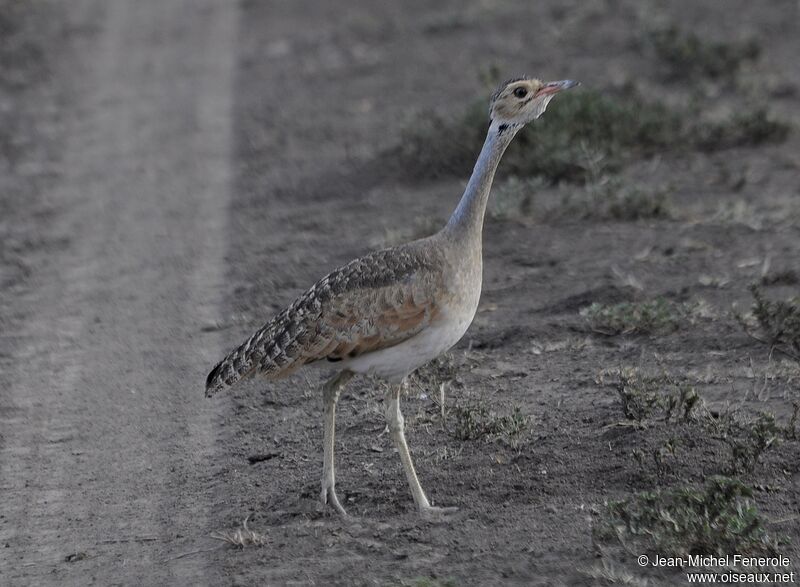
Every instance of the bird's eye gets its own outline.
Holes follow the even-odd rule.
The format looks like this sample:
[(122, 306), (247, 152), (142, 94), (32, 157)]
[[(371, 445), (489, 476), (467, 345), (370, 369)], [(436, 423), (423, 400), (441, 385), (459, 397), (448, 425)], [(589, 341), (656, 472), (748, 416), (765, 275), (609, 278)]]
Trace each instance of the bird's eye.
[(518, 98), (524, 98), (527, 94), (528, 92), (526, 88), (522, 87), (517, 87), (513, 92), (514, 96)]

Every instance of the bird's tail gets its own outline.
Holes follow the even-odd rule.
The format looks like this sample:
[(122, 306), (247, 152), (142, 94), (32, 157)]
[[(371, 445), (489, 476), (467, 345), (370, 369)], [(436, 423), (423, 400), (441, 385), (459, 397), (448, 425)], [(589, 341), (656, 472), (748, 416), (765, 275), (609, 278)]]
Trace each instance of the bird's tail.
[(259, 333), (258, 332), (230, 353), (215, 366), (207, 376), (205, 390), (206, 397), (210, 397), (252, 374), (258, 363), (258, 357), (254, 344)]
[(285, 311), (275, 317), (229, 354), (213, 368), (207, 377), (205, 395), (209, 397), (243, 379), (256, 373), (268, 379), (274, 379), (288, 375), (305, 363), (302, 351), (308, 340), (308, 336), (300, 336), (301, 330), (303, 334), (307, 330), (300, 327), (296, 321), (291, 320), (289, 311)]

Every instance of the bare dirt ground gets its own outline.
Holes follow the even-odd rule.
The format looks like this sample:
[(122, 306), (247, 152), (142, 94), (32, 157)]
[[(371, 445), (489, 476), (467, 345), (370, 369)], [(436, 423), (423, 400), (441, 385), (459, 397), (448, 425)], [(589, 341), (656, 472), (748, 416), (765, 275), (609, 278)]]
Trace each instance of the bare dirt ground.
[[(428, 179), (391, 159), (406, 129), (426, 111), (458, 115), (478, 96), (489, 96), (484, 80), (532, 72), (546, 79), (572, 78), (609, 93), (632, 80), (646, 96), (688, 110), (696, 107), (686, 87), (665, 82), (639, 40), (648, 23), (663, 19), (716, 39), (758, 38), (762, 51), (751, 83), (762, 83), (772, 111), (797, 125), (797, 3), (677, 2), (666, 8), (631, 2), (350, 2), (141, 2), (81, 0), (66, 10), (45, 1), (29, 12), (10, 2), (14, 34), (0, 38), (7, 75), (0, 86), (2, 214), (0, 380), (0, 585), (169, 584), (366, 585), (625, 584), (685, 584), (679, 573), (638, 568), (634, 553), (605, 552), (592, 536), (606, 502), (659, 488), (702, 484), (711, 475), (728, 473), (729, 447), (692, 422), (627, 425), (617, 394), (597, 379), (602, 370), (627, 366), (666, 371), (694, 387), (710, 411), (769, 411), (785, 426), (800, 395), (797, 366), (746, 335), (730, 310), (752, 303), (747, 286), (765, 273), (800, 269), (800, 140), (795, 130), (784, 143), (665, 155), (633, 162), (620, 173), (624, 181), (671, 186), (672, 218), (633, 221), (571, 218), (486, 221), (484, 295), (474, 325), (451, 355), (415, 380), (405, 406), (409, 440), (423, 485), (436, 503), (461, 508), (453, 520), (438, 524), (419, 521), (382, 420), (379, 382), (358, 379), (343, 394), (338, 424), (337, 487), (354, 521), (329, 516), (317, 503), (321, 458), (321, 400), (315, 375), (275, 384), (249, 383), (209, 402), (201, 391), (206, 372), (223, 353), (328, 270), (430, 220), (445, 221), (470, 173)], [(739, 479), (755, 489), (754, 501), (797, 570), (800, 502), (800, 453), (796, 436), (775, 444)], [(609, 337), (592, 331), (580, 311), (593, 304), (658, 298), (702, 306), (695, 319), (670, 332)], [(530, 418), (519, 438), (458, 439), (452, 434), (458, 407), (478, 404)], [(265, 544), (239, 549), (211, 537), (212, 532), (234, 532), (246, 517)], [(735, 88), (723, 87), (709, 102), (734, 111), (749, 108)], [(444, 425), (434, 404), (443, 383), (450, 418)], [(797, 284), (767, 287), (771, 298), (797, 294)]]

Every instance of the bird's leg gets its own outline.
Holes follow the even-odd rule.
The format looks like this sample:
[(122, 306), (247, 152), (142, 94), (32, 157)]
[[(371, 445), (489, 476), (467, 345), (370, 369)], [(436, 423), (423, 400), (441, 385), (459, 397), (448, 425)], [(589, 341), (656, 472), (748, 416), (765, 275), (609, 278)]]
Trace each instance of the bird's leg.
[(404, 387), (404, 383), (399, 385), (391, 386), (385, 397), (385, 415), (392, 438), (397, 449), (415, 502), (423, 517), (434, 517), (455, 512), (458, 508), (440, 508), (431, 506), (422, 488), (415, 470), (404, 434), (404, 418), (401, 412), (399, 402), (400, 396)]
[(334, 450), (335, 436), (335, 416), (336, 406), (341, 389), (353, 376), (353, 372), (344, 370), (338, 373), (326, 382), (323, 387), (324, 405), (324, 454), (321, 499), (323, 505), (330, 503), (342, 517), (347, 515), (335, 492)]

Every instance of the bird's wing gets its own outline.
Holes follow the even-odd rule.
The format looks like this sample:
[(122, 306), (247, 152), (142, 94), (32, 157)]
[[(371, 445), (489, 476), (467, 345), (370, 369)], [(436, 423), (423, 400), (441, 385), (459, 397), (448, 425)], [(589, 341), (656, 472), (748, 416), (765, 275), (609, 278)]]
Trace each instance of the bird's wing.
[(406, 247), (376, 252), (356, 260), (334, 271), (319, 281), (218, 364), (207, 379), (207, 394), (211, 394), (249, 375), (258, 374), (273, 378), (283, 376), (306, 364), (325, 359), (336, 361), (394, 346), (416, 335), (437, 319), (441, 310), (442, 277), (441, 260), (429, 251)]
[(437, 286), (424, 269), (417, 269), (405, 275), (402, 281), (375, 288), (361, 288), (333, 297), (314, 325), (315, 336), (312, 344), (306, 346), (301, 354), (305, 363), (323, 359), (335, 361), (354, 357), (394, 346), (412, 337), (430, 325), (438, 316), (441, 308), (437, 301)]

